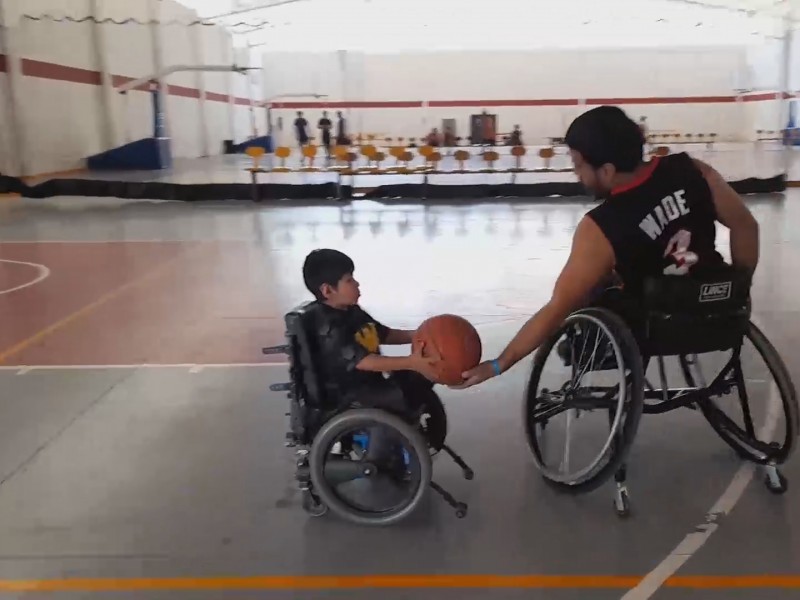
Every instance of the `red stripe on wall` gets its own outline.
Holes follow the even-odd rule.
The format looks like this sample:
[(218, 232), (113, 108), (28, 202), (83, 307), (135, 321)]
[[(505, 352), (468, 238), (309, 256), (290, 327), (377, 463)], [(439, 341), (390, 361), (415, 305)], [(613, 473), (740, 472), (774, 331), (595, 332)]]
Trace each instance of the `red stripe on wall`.
[(168, 85), (167, 88), (168, 94), (175, 96), (196, 99), (200, 99), (200, 90), (193, 88), (175, 85)]
[(230, 101), (230, 96), (226, 94), (221, 94), (213, 92), (206, 92), (205, 96), (207, 100), (217, 102), (222, 102), (226, 103)]
[[(134, 78), (125, 76), (117, 75), (112, 75), (111, 78), (113, 87), (117, 87), (135, 80)], [(144, 83), (133, 89), (139, 91), (149, 91), (149, 83)]]
[(100, 72), (29, 59), (22, 59), (22, 65), (21, 67), (23, 75), (33, 77), (75, 83), (97, 85), (101, 85), (101, 77)]
[(482, 107), (486, 108), (501, 107), (546, 106), (570, 106), (579, 104), (579, 99), (512, 99), (508, 100), (457, 100), (429, 101), (428, 106), (433, 107), (453, 108), (462, 107)]
[[(551, 106), (577, 106), (583, 102), (587, 105), (615, 104), (620, 105), (733, 103), (740, 99), (745, 102), (768, 101), (799, 96), (796, 94), (783, 94), (779, 92), (764, 92), (745, 95), (660, 97), (594, 98), (583, 100), (575, 98), (569, 99), (499, 99), (459, 100), (434, 100), (427, 102), (428, 106), (436, 108), (463, 108), (467, 107), (482, 108)], [(46, 79), (101, 86), (101, 74), (96, 71), (29, 59), (22, 59), (22, 75)], [(402, 101), (312, 101), (277, 102), (270, 104), (274, 109), (393, 109), (422, 108), (426, 102), (406, 100)], [(233, 102), (240, 106), (251, 106), (251, 99), (207, 91), (204, 98), (213, 102)], [(169, 84), (167, 90), (170, 95), (195, 99), (202, 97), (199, 89)], [(115, 87), (133, 80), (130, 76), (112, 75), (112, 83)], [(0, 54), (0, 72), (7, 72), (7, 61), (5, 55)], [(150, 89), (146, 83), (136, 89), (142, 91)], [(255, 102), (255, 106), (264, 106), (263, 102)]]
[(334, 109), (341, 108), (420, 108), (424, 105), (422, 101), (321, 101), (293, 101), (289, 102), (277, 102), (269, 103), (274, 109), (289, 109), (322, 108)]
[(767, 93), (762, 93), (743, 96), (742, 99), (745, 102), (752, 102), (770, 100), (776, 100), (782, 98), (789, 98), (793, 97), (793, 94), (788, 94), (786, 93), (782, 94), (779, 92), (771, 92)]
[(695, 104), (718, 103), (729, 103), (737, 101), (735, 96), (689, 96), (687, 97), (648, 97), (626, 98), (596, 98), (586, 99), (586, 105), (606, 105), (613, 104), (617, 105), (632, 104)]

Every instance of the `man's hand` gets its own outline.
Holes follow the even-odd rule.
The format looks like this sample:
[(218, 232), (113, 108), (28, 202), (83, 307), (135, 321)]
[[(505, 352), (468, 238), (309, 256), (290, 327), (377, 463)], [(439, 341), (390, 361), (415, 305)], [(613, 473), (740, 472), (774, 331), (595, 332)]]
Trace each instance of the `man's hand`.
[(487, 361), (480, 364), (476, 367), (463, 373), (462, 375), (464, 382), (455, 386), (450, 386), (452, 389), (461, 390), (469, 388), (484, 382), (496, 376), (495, 369), (493, 365), (493, 361)]

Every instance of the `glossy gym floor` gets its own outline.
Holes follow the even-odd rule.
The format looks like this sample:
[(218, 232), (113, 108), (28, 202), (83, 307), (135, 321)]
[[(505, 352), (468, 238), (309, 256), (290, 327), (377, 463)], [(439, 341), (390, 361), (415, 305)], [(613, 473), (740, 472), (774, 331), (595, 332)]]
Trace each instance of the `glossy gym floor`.
[[(697, 413), (689, 411), (643, 417), (630, 463), (631, 519), (619, 520), (612, 507), (612, 483), (589, 495), (574, 497), (553, 492), (534, 469), (519, 419), (528, 361), (497, 380), (467, 391), (439, 390), (450, 415), (450, 443), (474, 468), (477, 479), (468, 483), (447, 459), (434, 462), (435, 478), (471, 507), (468, 517), (460, 521), (440, 499), (432, 495), (420, 511), (395, 528), (371, 530), (348, 525), (333, 518), (311, 519), (300, 509), (293, 476), (293, 453), (283, 447), (287, 401), (267, 388), (287, 378), (285, 366), (261, 355), (261, 347), (282, 343), (282, 313), (307, 298), (299, 272), (305, 254), (316, 247), (337, 247), (354, 257), (366, 309), (391, 326), (413, 327), (429, 315), (448, 311), (467, 317), (479, 328), (487, 357), (497, 352), (547, 297), (569, 249), (572, 230), (591, 204), (569, 201), (422, 206), (365, 202), (319, 207), (270, 207), (239, 204), (126, 203), (64, 197), (50, 202), (0, 199), (0, 386), (4, 413), (0, 425), (0, 598), (165, 598), (386, 599), (749, 598), (763, 600), (800, 595), (800, 460), (783, 467), (791, 488), (781, 497), (766, 492), (760, 474), (742, 465)], [(762, 260), (754, 287), (755, 317), (799, 382), (800, 361), (793, 345), (799, 342), (800, 192), (747, 199), (762, 225)]]

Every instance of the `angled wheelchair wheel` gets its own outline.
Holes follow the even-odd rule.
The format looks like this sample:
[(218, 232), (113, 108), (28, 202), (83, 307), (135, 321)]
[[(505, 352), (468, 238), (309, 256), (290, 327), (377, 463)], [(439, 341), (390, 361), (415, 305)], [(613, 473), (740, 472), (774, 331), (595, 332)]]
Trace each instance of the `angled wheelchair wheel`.
[(740, 347), (727, 352), (698, 356), (683, 356), (678, 359), (688, 386), (707, 390), (707, 397), (697, 403), (709, 423), (722, 439), (743, 459), (765, 465), (778, 465), (784, 463), (794, 451), (800, 423), (796, 391), (785, 364), (775, 349), (758, 327), (750, 323)]
[(576, 493), (590, 491), (602, 485), (622, 466), (634, 439), (643, 409), (644, 374), (638, 346), (630, 330), (616, 314), (601, 308), (586, 308), (570, 315), (558, 331), (537, 352), (526, 392), (523, 417), (527, 441), (535, 462), (546, 482), (564, 491)]
[(430, 486), (432, 466), (427, 443), (421, 432), (401, 419), (385, 411), (373, 409), (359, 409), (347, 411), (331, 419), (318, 431), (309, 453), (310, 475), (314, 491), (331, 512), (345, 520), (360, 525), (383, 526), (395, 524), (410, 515), (422, 501)]

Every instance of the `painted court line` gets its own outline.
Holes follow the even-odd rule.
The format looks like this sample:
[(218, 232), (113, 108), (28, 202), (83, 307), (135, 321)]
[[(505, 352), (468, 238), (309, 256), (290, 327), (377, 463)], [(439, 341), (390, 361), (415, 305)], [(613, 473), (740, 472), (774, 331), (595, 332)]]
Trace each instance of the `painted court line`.
[(41, 330), (35, 334), (0, 353), (0, 364), (29, 347), (41, 341), (52, 334), (79, 319), (93, 312), (100, 307), (131, 289), (161, 275), (178, 262), (193, 254), (197, 253), (202, 247), (183, 252), (133, 280), (129, 281), (102, 295), (96, 300), (88, 304), (62, 319)]
[[(140, 591), (287, 590), (428, 589), (630, 589), (643, 579), (635, 576), (577, 575), (438, 575), (295, 576), (254, 576), (250, 577), (99, 579), (25, 580), (0, 580), (0, 592), (93, 592)], [(800, 576), (756, 575), (752, 576), (707, 576), (673, 577), (666, 582), (666, 587), (681, 589), (800, 589)]]
[[(742, 496), (757, 471), (757, 465), (748, 462), (741, 465), (726, 489), (706, 514), (703, 521), (676, 546), (670, 554), (649, 573), (631, 590), (623, 596), (621, 600), (648, 600), (663, 586), (667, 585), (674, 576), (708, 540), (720, 525), (719, 521), (729, 515)], [(777, 424), (781, 402), (780, 393), (774, 381), (770, 389), (769, 406), (766, 420), (759, 433), (759, 438), (768, 438), (773, 434)]]
[(21, 265), (34, 268), (37, 272), (37, 275), (31, 280), (25, 283), (9, 289), (0, 290), (0, 295), (9, 294), (32, 286), (39, 283), (49, 277), (51, 271), (45, 266), (40, 264), (6, 259), (0, 259), (0, 263)]
[(194, 373), (209, 369), (244, 368), (278, 368), (285, 369), (289, 367), (289, 362), (270, 362), (268, 363), (236, 363), (202, 364), (185, 363), (171, 364), (116, 364), (94, 365), (20, 365), (14, 366), (0, 365), (0, 372), (7, 371), (14, 371), (20, 376), (34, 371), (63, 370), (112, 370), (116, 369), (125, 370), (148, 369), (187, 369)]

